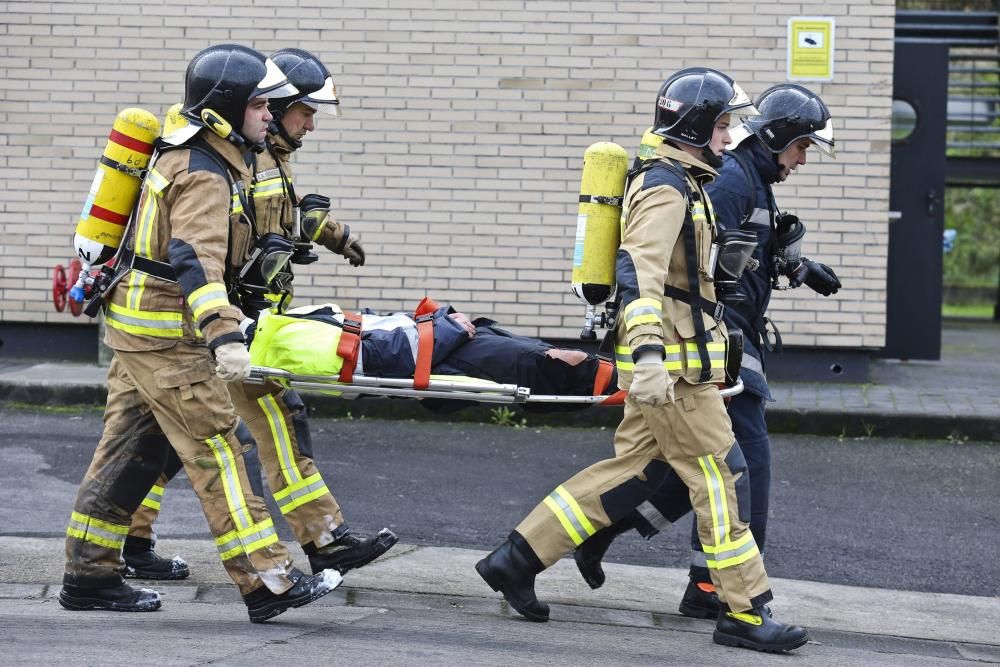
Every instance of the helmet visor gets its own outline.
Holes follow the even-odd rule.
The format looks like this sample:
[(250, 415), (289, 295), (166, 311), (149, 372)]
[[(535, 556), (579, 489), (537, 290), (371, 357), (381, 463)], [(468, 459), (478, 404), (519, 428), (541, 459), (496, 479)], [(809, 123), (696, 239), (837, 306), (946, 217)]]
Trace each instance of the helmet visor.
[(734, 121), (746, 117), (759, 115), (759, 112), (748, 95), (736, 82), (732, 84), (734, 92), (732, 97), (726, 106), (724, 113), (729, 113), (734, 117)]
[(747, 138), (753, 135), (753, 132), (744, 122), (730, 129), (730, 134), (731, 142), (726, 146), (726, 150), (733, 150)]
[(289, 82), (286, 76), (276, 64), (269, 58), (267, 58), (265, 75), (251, 95), (251, 99), (262, 97), (266, 99), (273, 98), (291, 97), (298, 93), (298, 89)]
[(834, 133), (832, 123), (832, 119), (828, 119), (825, 123), (823, 127), (813, 132), (809, 137), (813, 144), (824, 154), (832, 158), (836, 158), (836, 154), (834, 140)]
[(316, 111), (320, 111), (338, 117), (341, 115), (339, 107), (339, 103), (332, 77), (326, 77), (323, 87), (319, 90), (304, 96), (300, 101)]

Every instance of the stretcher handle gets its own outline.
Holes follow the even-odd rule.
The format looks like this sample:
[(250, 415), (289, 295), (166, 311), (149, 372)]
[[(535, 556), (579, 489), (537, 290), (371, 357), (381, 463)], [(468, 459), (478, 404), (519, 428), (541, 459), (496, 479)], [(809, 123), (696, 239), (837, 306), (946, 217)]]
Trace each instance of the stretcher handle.
[(441, 398), (447, 398), (455, 392), (459, 392), (475, 397), (479, 392), (496, 395), (505, 395), (511, 398), (511, 402), (524, 402), (529, 392), (513, 384), (458, 382), (435, 379), (430, 380), (428, 390), (414, 389), (414, 380), (403, 378), (387, 378), (359, 375), (355, 374), (350, 384), (340, 383), (337, 376), (309, 375), (301, 375), (270, 367), (252, 366), (250, 376), (247, 381), (254, 384), (261, 384), (271, 377), (292, 382), (306, 382), (315, 384), (316, 389), (333, 389), (348, 393), (375, 393), (367, 390), (381, 388), (404, 390), (412, 390), (419, 393), (409, 394), (398, 394), (416, 397), (432, 397), (426, 391), (431, 390), (447, 393)]

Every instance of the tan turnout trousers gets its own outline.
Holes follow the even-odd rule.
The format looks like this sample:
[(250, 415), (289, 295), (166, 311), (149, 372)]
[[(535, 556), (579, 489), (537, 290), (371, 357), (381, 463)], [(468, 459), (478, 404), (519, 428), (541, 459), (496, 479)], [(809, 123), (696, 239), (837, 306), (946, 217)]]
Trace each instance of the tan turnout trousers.
[[(109, 369), (109, 389), (103, 436), (79, 490), (66, 536), (66, 583), (97, 588), (121, 584), (121, 550), (134, 511), (166, 459), (166, 452), (159, 453), (149, 449), (150, 434), (157, 436), (160, 428), (178, 455), (203, 509), (224, 567), (244, 596), (264, 584), (272, 593), (281, 594), (293, 585), (286, 575), (292, 563), (287, 550), (280, 542), (262, 498), (253, 494), (241, 453), (251, 445), (240, 441), (236, 434), (238, 423), (225, 383), (214, 375), (214, 363), (207, 347), (180, 343), (169, 349), (135, 352), (117, 351)], [(160, 465), (142, 466), (158, 456)]]
[[(298, 396), (275, 383), (269, 382), (263, 385), (232, 383), (227, 386), (237, 414), (244, 420), (257, 444), (257, 452), (269, 487), (277, 505), (299, 543), (320, 548), (334, 542), (336, 529), (343, 524), (342, 510), (314, 464), (308, 427), (305, 421), (305, 408)], [(150, 490), (133, 516), (128, 535), (155, 539), (153, 524), (158, 515), (168, 476), (161, 476)]]
[[(614, 494), (637, 478), (645, 482), (644, 472), (653, 460), (664, 461), (672, 467), (688, 487), (699, 526), (699, 536), (708, 558), (711, 575), (724, 602), (737, 613), (771, 601), (769, 584), (758, 549), (749, 530), (749, 505), (736, 497), (747, 483), (744, 462), (731, 430), (731, 424), (718, 389), (713, 384), (692, 385), (681, 379), (675, 386), (675, 401), (661, 408), (637, 404), (631, 397), (626, 400), (624, 417), (615, 434), (615, 457), (591, 465), (556, 488), (516, 528), (547, 568), (599, 530), (612, 524), (605, 505), (622, 501)], [(635, 506), (645, 499), (632, 496)]]

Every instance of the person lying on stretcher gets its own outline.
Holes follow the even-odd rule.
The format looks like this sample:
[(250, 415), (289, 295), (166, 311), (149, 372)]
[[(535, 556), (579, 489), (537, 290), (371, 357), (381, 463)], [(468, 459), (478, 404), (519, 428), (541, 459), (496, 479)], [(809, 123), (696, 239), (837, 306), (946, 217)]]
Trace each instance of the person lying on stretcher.
[[(360, 315), (360, 331), (351, 324), (359, 315), (344, 312), (334, 303), (295, 308), (280, 315), (264, 312), (252, 329), (251, 360), (254, 365), (277, 368), (299, 375), (336, 376), (347, 382), (355, 373), (371, 377), (419, 379), (424, 374), (463, 376), (529, 388), (533, 394), (576, 395), (586, 396), (611, 394), (617, 391), (617, 377), (613, 364), (580, 350), (556, 347), (538, 339), (516, 335), (501, 329), (495, 321), (483, 317), (472, 319), (448, 305), (442, 306), (425, 298), (414, 314), (400, 313), (381, 315), (365, 310)], [(537, 410), (580, 409), (584, 405), (536, 406)]]

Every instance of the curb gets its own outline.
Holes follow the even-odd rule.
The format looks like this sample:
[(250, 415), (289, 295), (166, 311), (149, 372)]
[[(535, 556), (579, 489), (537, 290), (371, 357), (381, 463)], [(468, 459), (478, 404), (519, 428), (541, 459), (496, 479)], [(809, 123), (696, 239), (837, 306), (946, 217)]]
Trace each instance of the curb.
[[(923, 413), (890, 414), (873, 412), (841, 412), (776, 407), (767, 408), (768, 431), (778, 434), (805, 434), (841, 437), (885, 437), (987, 441), (1000, 441), (1000, 418), (979, 416), (935, 415)], [(437, 413), (424, 408), (419, 401), (372, 398), (344, 399), (318, 394), (304, 394), (304, 399), (312, 416), (326, 418), (399, 420), (498, 424), (516, 427), (603, 427), (615, 430), (622, 417), (622, 407), (589, 408), (562, 412), (537, 413), (517, 406), (498, 406), (472, 404), (451, 412)], [(32, 384), (0, 381), (0, 402), (46, 407), (91, 406), (104, 407), (108, 390), (103, 384)]]

